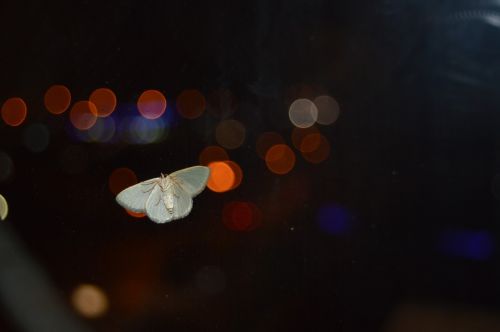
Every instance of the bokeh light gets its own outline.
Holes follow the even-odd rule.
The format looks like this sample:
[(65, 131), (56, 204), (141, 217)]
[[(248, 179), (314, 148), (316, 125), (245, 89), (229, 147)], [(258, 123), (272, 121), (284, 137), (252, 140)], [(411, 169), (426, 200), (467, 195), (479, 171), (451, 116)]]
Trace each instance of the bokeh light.
[(3, 182), (9, 179), (13, 174), (14, 169), (14, 165), (12, 160), (8, 154), (2, 151), (0, 151), (0, 182)]
[(112, 193), (116, 195), (124, 189), (137, 183), (137, 178), (135, 174), (131, 169), (124, 167), (113, 170), (109, 177), (109, 188)]
[(214, 90), (207, 95), (207, 110), (210, 114), (220, 118), (224, 118), (228, 117), (234, 113), (237, 107), (238, 103), (236, 98), (233, 93), (229, 90), (224, 88)]
[(234, 176), (234, 180), (233, 184), (230, 189), (231, 190), (235, 189), (241, 184), (243, 177), (243, 172), (241, 168), (236, 162), (228, 160), (227, 160), (223, 162), (226, 163), (232, 169)]
[(166, 109), (167, 105), (167, 101), (164, 95), (160, 91), (156, 90), (145, 90), (140, 96), (137, 102), (137, 107), (140, 113), (143, 117), (147, 119), (152, 120), (156, 119), (162, 116)]
[(221, 269), (216, 266), (203, 266), (196, 274), (195, 279), (195, 283), (198, 289), (202, 292), (208, 295), (214, 295), (219, 293), (223, 291), (225, 287), (226, 283), (226, 277), (224, 273)]
[[(304, 138), (303, 142), (308, 142), (309, 139), (312, 143), (305, 146), (308, 147), (316, 146), (316, 141), (318, 136), (311, 136), (314, 135), (319, 135), (319, 145), (318, 143), (317, 148), (311, 151), (302, 151), (302, 156), (309, 162), (317, 164), (327, 159), (330, 153), (330, 145), (327, 139), (323, 135), (319, 134), (310, 134)], [(304, 146), (300, 147), (304, 148)]]
[(438, 241), (438, 249), (446, 255), (475, 260), (487, 260), (492, 256), (495, 249), (494, 239), (490, 233), (484, 230), (449, 229), (442, 232)]
[(280, 144), (284, 144), (285, 142), (282, 136), (277, 133), (273, 132), (265, 132), (261, 134), (260, 134), (256, 142), (256, 149), (257, 153), (260, 158), (265, 159), (265, 156), (268, 150), (274, 145)]
[(66, 147), (61, 151), (59, 159), (63, 172), (69, 174), (79, 174), (85, 171), (88, 165), (89, 159), (88, 153), (86, 149), (79, 145), (71, 145)]
[(209, 189), (215, 192), (220, 193), (228, 191), (232, 189), (235, 182), (235, 174), (233, 170), (226, 162), (222, 161), (217, 161), (209, 164), (208, 166), (210, 169), (210, 175), (208, 180), (207, 185)]
[(284, 144), (278, 144), (273, 146), (267, 151), (265, 159), (268, 169), (272, 172), (277, 174), (282, 175), (286, 174), (292, 170), (295, 164), (296, 158), (294, 153), (291, 148)]
[(298, 127), (293, 128), (291, 136), (292, 143), (294, 147), (300, 151), (302, 143), (305, 137), (311, 134), (318, 134), (320, 133), (318, 129), (314, 126), (307, 128), (296, 128)]
[(71, 92), (66, 86), (62, 85), (52, 85), (46, 92), (44, 96), (44, 104), (47, 111), (53, 114), (61, 114), (66, 111), (69, 107), (71, 102)]
[(296, 127), (303, 128), (307, 128), (312, 126), (317, 121), (318, 117), (318, 110), (315, 105), (311, 100), (302, 98), (296, 100), (290, 105), (289, 110), (289, 116), (290, 120)]
[(1, 115), (3, 120), (7, 125), (12, 126), (18, 126), (22, 124), (26, 118), (27, 114), (27, 106), (23, 99), (18, 97), (14, 97), (6, 100), (2, 106), (1, 111)]
[(72, 141), (87, 142), (91, 142), (94, 140), (89, 136), (89, 132), (93, 127), (93, 126), (88, 130), (81, 130), (77, 128), (75, 128), (71, 121), (67, 121), (69, 122), (66, 122), (64, 128), (68, 136)]
[(206, 166), (215, 161), (224, 161), (229, 159), (229, 157), (226, 151), (222, 148), (218, 146), (206, 146), (202, 151), (199, 156), (199, 160), (200, 164)]
[(324, 95), (318, 97), (314, 99), (314, 103), (317, 107), (318, 111), (317, 123), (324, 125), (329, 125), (334, 123), (338, 118), (340, 112), (340, 108), (338, 102), (330, 96)]
[(317, 133), (313, 133), (305, 136), (302, 141), (300, 145), (299, 150), (303, 153), (311, 153), (315, 151), (320, 147), (321, 141), (321, 134)]
[(3, 195), (0, 194), (0, 220), (2, 220), (2, 221), (6, 219), (8, 215), (8, 204), (6, 200)]
[(224, 225), (228, 228), (235, 231), (250, 231), (261, 225), (262, 220), (262, 214), (259, 208), (255, 204), (251, 202), (241, 201), (233, 201), (228, 203), (224, 206), (222, 216)]
[(118, 126), (118, 130), (120, 139), (129, 144), (148, 144), (160, 142), (167, 137), (169, 129), (164, 118), (161, 117), (155, 120), (150, 120), (140, 116), (134, 116), (130, 117), (126, 117), (122, 118)]
[(71, 299), (74, 307), (78, 313), (87, 318), (95, 318), (100, 317), (106, 313), (108, 309), (108, 300), (106, 295), (103, 290), (98, 287), (94, 285), (88, 284), (79, 285), (73, 292)]
[(115, 109), (117, 104), (117, 99), (115, 93), (111, 89), (107, 88), (98, 88), (92, 92), (88, 100), (93, 103), (97, 110), (97, 117), (106, 117), (110, 115)]
[(206, 106), (206, 102), (205, 98), (202, 93), (195, 89), (186, 89), (188, 90), (183, 90), (177, 98), (177, 110), (182, 117), (189, 119), (193, 119), (197, 118), (201, 116), (205, 110)]
[(116, 130), (115, 120), (111, 117), (107, 117), (103, 118), (98, 118), (96, 122), (87, 132), (88, 136), (91, 141), (104, 143), (112, 141), (114, 137)]
[(161, 118), (154, 120), (149, 120), (145, 118), (140, 117), (136, 117), (131, 121), (129, 129), (131, 134), (133, 138), (133, 142), (137, 144), (148, 144), (160, 141), (166, 134), (166, 128), (165, 121)]
[(215, 134), (217, 142), (222, 146), (227, 149), (235, 149), (239, 147), (244, 143), (246, 131), (244, 125), (240, 122), (233, 119), (221, 121), (216, 128)]
[(142, 218), (146, 216), (146, 214), (144, 213), (136, 212), (125, 209), (126, 213), (135, 218)]
[(38, 153), (42, 152), (48, 147), (50, 140), (50, 133), (48, 129), (45, 125), (40, 123), (35, 123), (37, 124), (32, 124), (25, 128), (23, 132), (23, 142), (26, 148), (33, 152)]
[(70, 117), (69, 115), (70, 120), (74, 127), (80, 130), (87, 130), (91, 128), (95, 124), (97, 120), (97, 110), (95, 106), (92, 102), (86, 101), (77, 101), (72, 107), (70, 111)]
[(336, 204), (331, 204), (326, 206), (321, 207), (318, 212), (317, 220), (319, 228), (327, 233), (334, 235), (344, 235), (350, 233), (353, 227), (352, 221), (353, 219), (351, 215), (348, 210)]

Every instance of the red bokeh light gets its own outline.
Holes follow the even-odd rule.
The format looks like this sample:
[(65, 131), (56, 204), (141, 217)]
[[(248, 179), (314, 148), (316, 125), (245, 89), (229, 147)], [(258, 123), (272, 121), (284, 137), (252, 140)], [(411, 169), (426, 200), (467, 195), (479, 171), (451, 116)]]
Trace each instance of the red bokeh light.
[(312, 126), (313, 127), (305, 128), (301, 128), (295, 127), (292, 131), (291, 138), (293, 146), (300, 151), (301, 151), (301, 146), (303, 141), (306, 136), (313, 134), (318, 134), (320, 133), (318, 129), (316, 127)]
[(112, 90), (108, 88), (100, 88), (93, 91), (90, 96), (88, 100), (95, 105), (97, 112), (97, 117), (106, 117), (110, 115), (115, 109), (117, 104), (117, 100), (116, 96)]
[(209, 146), (205, 148), (204, 148), (200, 154), (199, 157), (199, 161), (201, 165), (205, 165), (206, 166), (212, 162), (217, 161), (224, 161), (229, 159), (229, 157), (227, 153), (222, 147), (216, 146)]
[(159, 118), (165, 111), (167, 106), (167, 100), (161, 92), (157, 90), (145, 90), (140, 96), (137, 102), (137, 106), (139, 111), (143, 117), (150, 120)]
[(177, 110), (182, 117), (189, 119), (193, 119), (197, 118), (202, 115), (205, 110), (206, 106), (206, 101), (204, 96), (198, 90), (194, 89), (188, 89), (181, 92), (181, 94), (177, 97), (177, 101), (176, 106), (177, 106)]
[(64, 112), (69, 108), (71, 101), (71, 92), (66, 86), (62, 85), (52, 85), (46, 92), (44, 96), (44, 104), (47, 111), (53, 114), (60, 114)]
[(7, 125), (12, 126), (18, 126), (22, 124), (25, 120), (27, 115), (27, 106), (23, 99), (18, 97), (14, 97), (6, 100), (3, 105), (1, 109), (1, 116), (3, 120)]
[(224, 161), (232, 170), (234, 175), (234, 179), (233, 184), (230, 189), (231, 190), (235, 189), (241, 184), (243, 177), (243, 172), (241, 168), (236, 162), (227, 160), (228, 161)]
[(256, 228), (261, 224), (262, 218), (262, 214), (259, 208), (255, 204), (251, 202), (238, 201), (234, 201), (229, 203), (224, 206), (222, 216), (224, 225), (230, 229), (236, 231), (250, 231)]
[(69, 115), (70, 120), (74, 127), (80, 130), (87, 130), (91, 128), (95, 124), (97, 120), (97, 108), (92, 102), (88, 101), (79, 101), (74, 104), (70, 111), (70, 117)]
[[(308, 151), (303, 151), (302, 156), (309, 162), (317, 164), (325, 160), (329, 157), (330, 151), (330, 145), (327, 139), (323, 135), (317, 134), (312, 134), (320, 136), (317, 138), (312, 138), (315, 140), (317, 139), (319, 141), (315, 149)], [(307, 142), (306, 139), (310, 136), (306, 136), (303, 142)]]
[(267, 151), (265, 159), (268, 169), (272, 172), (276, 174), (283, 175), (289, 172), (293, 169), (296, 160), (295, 155), (291, 148), (284, 144), (278, 144), (273, 146)]
[(124, 189), (137, 183), (137, 178), (135, 174), (131, 169), (123, 167), (124, 168), (118, 168), (114, 170), (110, 175), (108, 183), (109, 183), (109, 188), (112, 193), (116, 195)]

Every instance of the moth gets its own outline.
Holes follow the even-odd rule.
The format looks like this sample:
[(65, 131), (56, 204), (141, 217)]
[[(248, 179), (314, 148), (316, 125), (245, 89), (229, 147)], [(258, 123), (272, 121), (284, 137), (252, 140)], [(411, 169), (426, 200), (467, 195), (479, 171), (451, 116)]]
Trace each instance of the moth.
[(182, 169), (170, 174), (164, 175), (162, 172), (160, 177), (144, 181), (127, 188), (122, 191), (116, 196), (116, 200), (122, 207), (133, 212), (146, 213), (151, 220), (157, 223), (164, 223), (185, 217), (191, 212), (193, 204), (193, 198), (204, 190), (210, 174), (210, 168), (203, 166), (194, 166), (188, 168)]

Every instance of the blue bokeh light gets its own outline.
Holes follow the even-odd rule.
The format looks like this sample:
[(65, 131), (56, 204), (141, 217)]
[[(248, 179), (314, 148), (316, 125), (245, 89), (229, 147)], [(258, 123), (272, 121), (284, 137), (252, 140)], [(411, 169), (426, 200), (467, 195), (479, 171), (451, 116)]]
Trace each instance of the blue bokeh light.
[(438, 244), (440, 251), (447, 255), (452, 256), (475, 260), (487, 260), (492, 256), (495, 245), (494, 240), (490, 233), (482, 230), (479, 231), (463, 230), (452, 229), (454, 230), (447, 230), (441, 233)]
[(319, 228), (324, 231), (330, 234), (337, 235), (343, 235), (347, 234), (351, 232), (353, 227), (352, 222), (352, 217), (348, 210), (336, 204), (329, 204), (331, 205), (324, 206), (319, 209), (317, 219)]

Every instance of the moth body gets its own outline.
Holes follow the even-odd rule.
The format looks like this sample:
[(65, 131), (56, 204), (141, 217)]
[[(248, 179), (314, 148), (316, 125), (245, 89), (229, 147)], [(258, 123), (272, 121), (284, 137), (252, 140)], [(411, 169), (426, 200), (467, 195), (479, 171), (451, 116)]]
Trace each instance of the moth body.
[(116, 199), (118, 203), (127, 209), (136, 212), (145, 212), (152, 221), (159, 223), (163, 223), (182, 218), (188, 215), (192, 208), (192, 198), (199, 194), (205, 187), (210, 173), (208, 167), (200, 166), (193, 166), (167, 175), (161, 174), (160, 177), (145, 181), (125, 189), (117, 195)]

